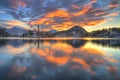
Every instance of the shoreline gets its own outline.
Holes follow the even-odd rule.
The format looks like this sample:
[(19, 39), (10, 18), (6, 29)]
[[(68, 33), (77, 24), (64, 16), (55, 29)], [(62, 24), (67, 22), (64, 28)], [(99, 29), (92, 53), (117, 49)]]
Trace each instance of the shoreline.
[(119, 40), (120, 38), (103, 38), (89, 37), (52, 37), (42, 38), (38, 37), (40, 38), (35, 37), (37, 38), (31, 37), (32, 38), (26, 37), (0, 37), (0, 40), (5, 39), (9, 39), (13, 40), (11, 39), (17, 40), (21, 39), (26, 40)]

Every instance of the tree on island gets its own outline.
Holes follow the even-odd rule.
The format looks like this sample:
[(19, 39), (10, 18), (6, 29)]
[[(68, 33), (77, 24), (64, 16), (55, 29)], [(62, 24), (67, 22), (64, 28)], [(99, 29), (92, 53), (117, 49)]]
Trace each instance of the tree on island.
[(30, 23), (27, 24), (30, 26), (29, 35), (36, 35), (34, 36), (39, 37), (40, 35), (40, 25), (38, 24), (34, 25), (30, 25)]

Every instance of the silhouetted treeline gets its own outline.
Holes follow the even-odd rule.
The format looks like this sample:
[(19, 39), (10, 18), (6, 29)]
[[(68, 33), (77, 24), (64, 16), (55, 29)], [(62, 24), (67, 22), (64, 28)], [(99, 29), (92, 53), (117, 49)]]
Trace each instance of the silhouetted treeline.
[(120, 37), (120, 27), (116, 28), (118, 27), (114, 28), (111, 28), (99, 30), (93, 31), (91, 32), (91, 36), (94, 37), (112, 37), (110, 38), (115, 37)]
[(0, 37), (2, 37), (9, 36), (9, 35), (5, 30), (5, 29), (0, 28)]

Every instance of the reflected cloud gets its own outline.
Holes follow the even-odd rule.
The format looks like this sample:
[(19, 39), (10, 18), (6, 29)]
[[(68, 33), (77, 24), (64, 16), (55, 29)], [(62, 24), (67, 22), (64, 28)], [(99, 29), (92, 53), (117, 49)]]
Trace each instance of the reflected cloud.
[(19, 54), (23, 53), (28, 50), (29, 50), (31, 45), (32, 45), (34, 44), (29, 44), (29, 42), (24, 40), (0, 40), (1, 43), (0, 44), (1, 48), (0, 46), (0, 52), (3, 53), (7, 53), (15, 55), (13, 54)]
[[(12, 64), (9, 64), (9, 65), (10, 70), (5, 73), (9, 74), (9, 76), (7, 80), (11, 79), (14, 80), (20, 79), (24, 80), (25, 79), (30, 80), (34, 79), (39, 80), (49, 80), (47, 79), (54, 80), (67, 80), (65, 79), (75, 80), (76, 78), (79, 80), (91, 80), (89, 79), (96, 80), (118, 80), (120, 79), (119, 74), (119, 69), (117, 65), (118, 61), (115, 59), (106, 57), (106, 53), (104, 52), (100, 49), (89, 47), (84, 47), (84, 41), (82, 40), (46, 40), (34, 41), (34, 40), (31, 42), (27, 42), (21, 46), (17, 47), (10, 45), (10, 44), (5, 47), (7, 51), (12, 50), (14, 51), (10, 53), (14, 53), (18, 52), (22, 54), (14, 54), (14, 56), (11, 60)], [(82, 44), (78, 47), (79, 43), (77, 46), (76, 44), (80, 42)], [(85, 44), (87, 44), (87, 41), (85, 41)], [(39, 43), (39, 47), (37, 46)], [(3, 67), (6, 68), (7, 66)], [(76, 45), (77, 47), (74, 46)], [(115, 64), (116, 64), (116, 65), (112, 65)]]
[(25, 50), (29, 49), (30, 44), (29, 46), (29, 44), (26, 44), (20, 47), (17, 47), (17, 48), (13, 46), (9, 45), (6, 45), (7, 52), (10, 53), (14, 54), (21, 53), (19, 54), (24, 53)]

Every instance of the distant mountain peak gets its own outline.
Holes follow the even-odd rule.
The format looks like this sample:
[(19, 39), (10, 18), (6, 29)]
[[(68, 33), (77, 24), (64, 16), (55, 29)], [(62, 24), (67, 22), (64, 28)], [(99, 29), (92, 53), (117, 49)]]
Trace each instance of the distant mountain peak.
[(28, 32), (28, 31), (23, 28), (18, 26), (15, 26), (11, 28), (6, 28), (6, 32), (9, 33), (9, 34), (14, 36), (14, 35), (18, 36), (22, 36), (24, 34)]
[(69, 29), (70, 30), (78, 31), (81, 30), (87, 31), (85, 29), (80, 26), (75, 26)]
[(58, 31), (56, 30), (51, 30), (48, 32), (52, 33), (56, 33)]
[(72, 28), (81, 28), (81, 26), (75, 26)]

